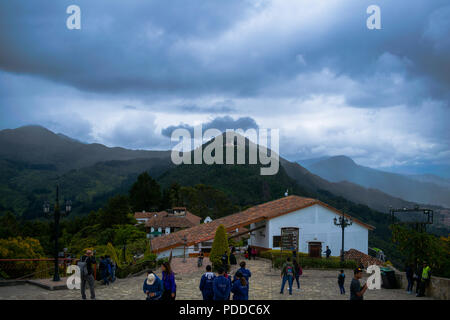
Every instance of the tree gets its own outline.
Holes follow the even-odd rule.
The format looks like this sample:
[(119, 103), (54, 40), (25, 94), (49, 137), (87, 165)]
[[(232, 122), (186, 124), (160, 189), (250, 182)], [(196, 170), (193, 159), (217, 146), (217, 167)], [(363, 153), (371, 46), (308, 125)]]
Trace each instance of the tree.
[(228, 239), (226, 231), (224, 225), (219, 225), (219, 226), (216, 231), (212, 247), (209, 258), (215, 269), (220, 266), (222, 265), (221, 258), (224, 253), (228, 253), (226, 254), (229, 255), (229, 250)]
[(161, 203), (161, 193), (159, 184), (153, 179), (150, 176), (146, 171), (138, 176), (137, 181), (134, 183), (129, 192), (130, 202), (132, 208), (135, 212), (140, 211), (146, 210), (150, 211), (154, 208), (159, 208)]
[(433, 274), (448, 277), (450, 273), (449, 269), (450, 265), (450, 253), (449, 238), (443, 237), (439, 238), (431, 234), (424, 232), (419, 232), (401, 225), (392, 225), (392, 238), (407, 259), (409, 263), (416, 263), (420, 264), (426, 261), (433, 268)]
[(8, 210), (5, 214), (0, 217), (0, 238), (5, 238), (14, 237), (19, 235), (19, 224), (14, 214), (9, 211)]
[(99, 212), (100, 225), (104, 228), (109, 228), (115, 225), (132, 223), (133, 218), (131, 214), (131, 211), (128, 197), (123, 195), (118, 195), (109, 199), (107, 204), (105, 208)]

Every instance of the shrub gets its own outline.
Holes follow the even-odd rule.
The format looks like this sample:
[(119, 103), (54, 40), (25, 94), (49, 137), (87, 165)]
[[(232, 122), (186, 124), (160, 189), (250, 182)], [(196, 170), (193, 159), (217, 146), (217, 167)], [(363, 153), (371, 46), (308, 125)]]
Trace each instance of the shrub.
[(215, 235), (215, 236), (209, 258), (215, 269), (222, 264), (221, 259), (222, 255), (226, 252), (228, 256), (229, 254), (229, 248), (227, 236), (225, 227), (221, 224), (217, 229)]
[(123, 268), (118, 268), (116, 272), (116, 276), (119, 278), (125, 278), (130, 275), (135, 274), (141, 271), (155, 268), (156, 264), (154, 260), (153, 261), (147, 260), (145, 260), (138, 263), (125, 266), (121, 267)]
[[(304, 253), (298, 253), (297, 260), (302, 267), (303, 268), (335, 269), (341, 269), (339, 268), (349, 269), (353, 269), (357, 267), (356, 261), (352, 260), (346, 260), (342, 263), (340, 260), (340, 257), (320, 258), (314, 258), (308, 257), (308, 255)], [(273, 265), (276, 268), (280, 268), (286, 261), (287, 257), (292, 257), (292, 252), (283, 251), (283, 253), (279, 250), (268, 250), (260, 254), (261, 257), (269, 259), (272, 259)]]

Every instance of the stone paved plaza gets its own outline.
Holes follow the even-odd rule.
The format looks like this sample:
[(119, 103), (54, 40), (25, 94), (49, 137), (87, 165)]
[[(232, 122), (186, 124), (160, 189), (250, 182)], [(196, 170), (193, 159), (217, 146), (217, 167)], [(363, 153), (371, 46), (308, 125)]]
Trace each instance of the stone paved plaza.
[[(283, 296), (279, 293), (281, 283), (279, 270), (272, 270), (270, 261), (259, 259), (246, 262), (253, 275), (250, 280), (250, 299), (273, 300), (349, 300), (348, 292), (344, 295), (340, 295), (337, 283), (338, 270), (321, 270), (307, 269), (303, 270), (303, 274), (300, 278), (301, 290), (294, 289), (290, 297), (286, 288)], [(191, 258), (184, 264), (180, 258), (173, 258), (173, 268), (176, 273), (177, 293), (177, 299), (201, 299), (201, 294), (198, 288), (199, 282), (204, 268), (198, 269), (196, 263), (197, 259)], [(115, 283), (108, 286), (97, 284), (96, 289), (97, 300), (144, 300), (145, 296), (142, 291), (142, 285), (146, 275), (144, 275), (122, 279), (118, 279)], [(0, 299), (35, 299), (74, 300), (81, 298), (79, 290), (61, 290), (51, 291), (29, 284), (14, 286), (0, 287)], [(413, 294), (409, 295), (402, 289), (382, 289), (380, 290), (368, 290), (365, 295), (365, 300), (409, 300), (430, 299), (432, 298), (418, 298)], [(352, 270), (345, 270), (347, 278), (345, 286), (347, 292), (352, 276)], [(204, 266), (209, 262), (205, 258)], [(236, 270), (236, 266), (233, 267), (232, 274)], [(161, 276), (161, 270), (156, 273)], [(294, 281), (294, 288), (297, 286)], [(366, 278), (361, 281), (363, 283)], [(87, 289), (88, 299), (89, 294)]]

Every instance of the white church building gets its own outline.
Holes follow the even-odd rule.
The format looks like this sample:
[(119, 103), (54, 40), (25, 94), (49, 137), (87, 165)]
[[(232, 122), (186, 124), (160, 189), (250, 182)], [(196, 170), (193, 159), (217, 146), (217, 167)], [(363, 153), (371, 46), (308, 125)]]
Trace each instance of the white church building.
[(189, 255), (196, 255), (203, 249), (211, 248), (211, 244), (218, 226), (223, 225), (230, 237), (239, 237), (249, 234), (249, 245), (256, 247), (258, 251), (273, 249), (281, 249), (281, 236), (283, 227), (295, 230), (295, 246), (301, 252), (317, 257), (323, 255), (327, 245), (331, 250), (331, 256), (340, 256), (342, 229), (334, 224), (334, 220), (344, 217), (353, 223), (345, 229), (345, 250), (354, 249), (368, 254), (368, 234), (374, 227), (348, 215), (316, 199), (291, 195), (255, 206), (243, 211), (199, 225), (153, 239), (151, 243), (153, 251), (160, 257), (168, 257), (172, 251), (172, 256)]
[[(327, 245), (330, 248), (332, 256), (339, 256), (342, 245), (342, 231), (341, 227), (335, 225), (334, 218), (339, 222), (339, 217), (342, 217), (342, 213), (337, 210), (323, 203), (319, 202), (318, 203), (269, 219), (255, 223), (250, 225), (250, 230), (255, 230), (250, 233), (249, 245), (254, 246), (260, 249), (281, 249), (281, 238), (282, 228), (298, 228), (298, 251), (314, 256), (323, 255)], [(368, 231), (375, 228), (358, 220), (345, 215), (348, 220), (352, 220), (353, 223), (345, 228), (344, 235), (344, 250), (347, 251), (352, 248), (367, 254), (368, 252)]]

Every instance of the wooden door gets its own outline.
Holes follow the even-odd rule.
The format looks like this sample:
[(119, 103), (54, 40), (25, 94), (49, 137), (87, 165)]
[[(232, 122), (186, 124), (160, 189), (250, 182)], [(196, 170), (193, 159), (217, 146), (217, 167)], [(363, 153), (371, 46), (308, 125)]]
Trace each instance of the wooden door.
[(322, 246), (321, 242), (309, 242), (308, 246), (309, 248), (309, 256), (312, 257), (321, 257), (322, 247)]

